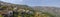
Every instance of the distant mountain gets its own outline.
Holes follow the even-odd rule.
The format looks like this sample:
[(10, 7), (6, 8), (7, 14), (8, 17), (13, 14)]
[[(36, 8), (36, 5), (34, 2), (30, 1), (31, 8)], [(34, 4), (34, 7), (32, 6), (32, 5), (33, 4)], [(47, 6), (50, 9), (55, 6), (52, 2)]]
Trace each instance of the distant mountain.
[(35, 9), (33, 10), (43, 11), (41, 12), (46, 12), (50, 13), (54, 15), (60, 16), (60, 8), (55, 7), (51, 7), (41, 6), (37, 6), (33, 7)]

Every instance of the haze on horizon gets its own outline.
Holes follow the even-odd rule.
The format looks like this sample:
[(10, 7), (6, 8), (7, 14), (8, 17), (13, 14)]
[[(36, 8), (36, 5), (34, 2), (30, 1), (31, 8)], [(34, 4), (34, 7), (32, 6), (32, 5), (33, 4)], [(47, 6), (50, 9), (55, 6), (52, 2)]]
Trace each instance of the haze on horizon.
[(31, 6), (47, 6), (56, 7), (60, 7), (60, 0), (0, 0), (2, 1), (11, 3), (18, 4), (25, 4)]

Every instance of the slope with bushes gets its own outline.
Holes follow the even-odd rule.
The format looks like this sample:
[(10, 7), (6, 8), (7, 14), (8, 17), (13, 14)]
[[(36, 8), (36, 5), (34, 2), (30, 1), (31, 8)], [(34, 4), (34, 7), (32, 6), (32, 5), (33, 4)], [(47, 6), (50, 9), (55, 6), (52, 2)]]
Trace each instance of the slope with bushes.
[[(0, 15), (1, 13), (0, 17), (55, 17), (51, 14), (47, 13), (36, 10), (32, 10), (34, 9), (32, 8), (27, 5), (25, 5), (13, 4), (3, 2), (1, 3), (0, 1)], [(9, 14), (9, 12), (10, 12), (10, 13)], [(6, 16), (3, 16), (4, 15)]]

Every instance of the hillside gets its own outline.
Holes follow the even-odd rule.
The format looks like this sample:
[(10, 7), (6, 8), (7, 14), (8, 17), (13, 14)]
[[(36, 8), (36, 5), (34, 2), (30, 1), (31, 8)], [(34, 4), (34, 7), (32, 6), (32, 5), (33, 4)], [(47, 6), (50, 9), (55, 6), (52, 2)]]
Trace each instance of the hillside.
[(15, 4), (5, 2), (1, 1), (0, 2), (0, 8), (3, 7), (7, 7), (3, 9), (10, 8), (11, 7), (12, 8), (16, 8), (14, 7), (21, 8), (31, 8), (27, 5), (23, 5)]
[(5, 17), (55, 17), (55, 16), (47, 12), (39, 12), (39, 10), (34, 10), (30, 7), (27, 5), (15, 4), (4, 2), (0, 1), (0, 17), (2, 16)]
[(54, 15), (60, 16), (60, 8), (55, 7), (51, 7), (41, 6), (35, 6), (37, 7), (33, 7), (35, 11), (36, 10), (44, 12), (48, 12)]

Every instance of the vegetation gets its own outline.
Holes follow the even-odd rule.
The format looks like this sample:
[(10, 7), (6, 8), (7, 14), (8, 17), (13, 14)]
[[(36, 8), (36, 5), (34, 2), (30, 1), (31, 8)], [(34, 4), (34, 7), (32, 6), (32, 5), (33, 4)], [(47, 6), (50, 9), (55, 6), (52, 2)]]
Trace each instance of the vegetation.
[[(46, 12), (46, 13), (45, 12), (41, 12), (41, 11), (40, 12), (36, 10), (33, 10), (32, 8), (26, 5), (15, 5), (15, 4), (14, 5), (7, 5), (7, 6), (4, 6), (2, 5), (2, 6), (0, 5), (0, 17), (3, 17), (2, 12), (5, 12), (5, 13), (3, 13), (4, 15), (6, 12), (12, 11), (13, 12), (13, 15), (9, 16), (10, 17), (12, 16), (12, 17), (54, 17), (55, 16)], [(4, 9), (2, 10), (2, 9)], [(41, 12), (41, 13), (40, 13)], [(7, 15), (8, 15), (8, 14)]]

